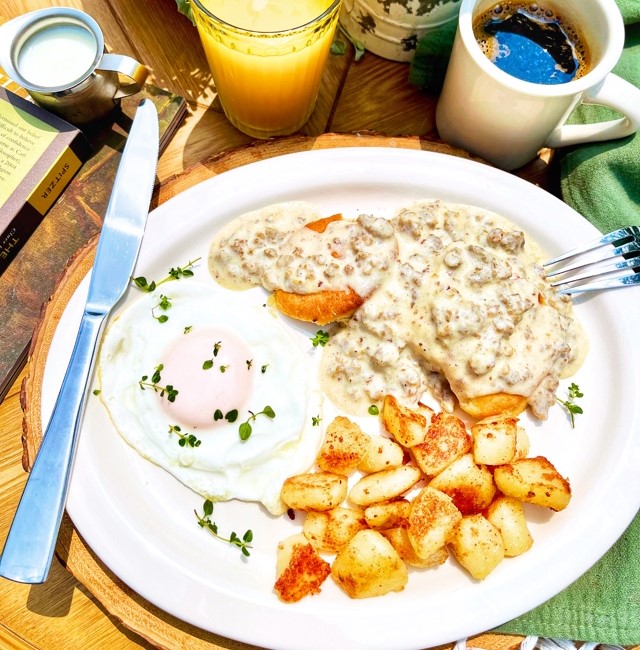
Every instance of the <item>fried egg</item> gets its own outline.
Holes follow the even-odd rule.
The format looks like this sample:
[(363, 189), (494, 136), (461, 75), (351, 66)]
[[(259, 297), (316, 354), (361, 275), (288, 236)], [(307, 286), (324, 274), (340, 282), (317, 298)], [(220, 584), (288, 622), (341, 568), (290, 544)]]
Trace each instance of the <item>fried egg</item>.
[(300, 341), (267, 306), (248, 302), (246, 296), (199, 283), (195, 279), (172, 283), (127, 303), (111, 322), (103, 338), (98, 363), (99, 394), (117, 431), (139, 454), (163, 468), (200, 495), (218, 501), (234, 499), (261, 502), (271, 514), (281, 514), (285, 508), (279, 496), (284, 478), (307, 470), (312, 465), (321, 441), (320, 419), (321, 399), (314, 377), (313, 363)]

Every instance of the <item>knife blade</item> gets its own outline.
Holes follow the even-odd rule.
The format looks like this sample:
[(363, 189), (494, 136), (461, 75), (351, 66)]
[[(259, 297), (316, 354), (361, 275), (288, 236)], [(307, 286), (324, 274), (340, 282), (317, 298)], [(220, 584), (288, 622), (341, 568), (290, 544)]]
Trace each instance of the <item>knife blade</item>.
[(67, 496), (88, 387), (98, 343), (108, 315), (122, 297), (130, 281), (144, 233), (157, 167), (159, 140), (159, 128), (156, 108), (150, 100), (143, 99), (138, 106), (116, 175), (99, 238), (86, 301), (77, 336), (66, 372), (39, 450), (14, 517), (0, 560), (0, 576), (19, 582), (37, 584), (46, 580), (50, 567)]

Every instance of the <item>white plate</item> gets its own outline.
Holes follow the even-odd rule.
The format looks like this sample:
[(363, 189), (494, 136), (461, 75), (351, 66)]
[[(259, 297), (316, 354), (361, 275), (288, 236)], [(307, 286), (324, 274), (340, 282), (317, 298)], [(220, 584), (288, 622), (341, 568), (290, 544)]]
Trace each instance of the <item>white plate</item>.
[[(240, 532), (252, 527), (255, 539), (251, 558), (242, 558), (238, 549), (219, 542), (197, 526), (193, 512), (203, 501), (163, 471), (140, 458), (115, 432), (97, 399), (89, 399), (67, 507), (76, 528), (102, 561), (135, 591), (160, 608), (196, 626), (243, 642), (284, 650), (291, 648), (411, 648), (438, 645), (488, 630), (531, 609), (565, 588), (601, 557), (626, 528), (640, 506), (640, 483), (630, 480), (640, 464), (639, 348), (640, 302), (635, 288), (576, 299), (576, 312), (586, 328), (593, 346), (584, 366), (574, 378), (586, 395), (581, 401), (585, 411), (572, 430), (562, 408), (554, 408), (547, 423), (526, 423), (532, 442), (532, 455), (543, 452), (571, 482), (574, 496), (568, 509), (555, 515), (530, 507), (527, 514), (535, 544), (527, 554), (506, 560), (483, 582), (473, 582), (452, 560), (438, 570), (412, 571), (404, 592), (373, 599), (351, 600), (328, 579), (321, 594), (292, 605), (281, 604), (273, 592), (277, 541), (298, 529), (287, 517), (271, 518), (253, 504), (230, 503), (216, 505), (215, 518), (222, 528)], [(155, 210), (150, 217), (136, 273), (159, 280), (172, 267), (206, 254), (211, 237), (220, 226), (240, 213), (282, 200), (303, 199), (316, 203), (326, 214), (370, 212), (386, 216), (413, 199), (430, 197), (482, 206), (511, 218), (553, 255), (598, 233), (588, 222), (556, 198), (524, 180), (486, 166), (447, 155), (410, 150), (355, 148), (297, 153), (263, 161), (222, 174), (183, 193)], [(43, 384), (43, 421), (48, 419), (69, 356), (87, 289), (86, 278), (71, 300), (52, 341)], [(201, 281), (210, 281), (205, 264), (196, 271)]]

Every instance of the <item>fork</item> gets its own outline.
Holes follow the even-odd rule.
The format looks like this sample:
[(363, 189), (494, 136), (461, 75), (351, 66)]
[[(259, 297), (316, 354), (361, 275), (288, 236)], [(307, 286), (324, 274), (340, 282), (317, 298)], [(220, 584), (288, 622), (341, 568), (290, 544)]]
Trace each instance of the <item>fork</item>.
[[(631, 226), (616, 230), (586, 244), (571, 250), (548, 261), (543, 264), (547, 278), (560, 278), (551, 282), (551, 286), (558, 288), (558, 293), (566, 295), (640, 284), (640, 273), (633, 270), (640, 268), (640, 227)], [(625, 274), (623, 272), (629, 269), (633, 272)]]

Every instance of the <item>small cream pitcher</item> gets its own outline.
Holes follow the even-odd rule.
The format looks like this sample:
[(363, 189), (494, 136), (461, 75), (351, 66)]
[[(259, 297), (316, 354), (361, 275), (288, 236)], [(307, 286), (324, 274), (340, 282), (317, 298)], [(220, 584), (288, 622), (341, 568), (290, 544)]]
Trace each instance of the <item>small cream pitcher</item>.
[(38, 104), (73, 124), (85, 124), (105, 116), (118, 105), (122, 98), (140, 91), (148, 74), (147, 68), (129, 56), (106, 53), (103, 34), (98, 24), (91, 16), (75, 8), (55, 7), (30, 12), (0, 25), (0, 65), (11, 79), (25, 89)]

